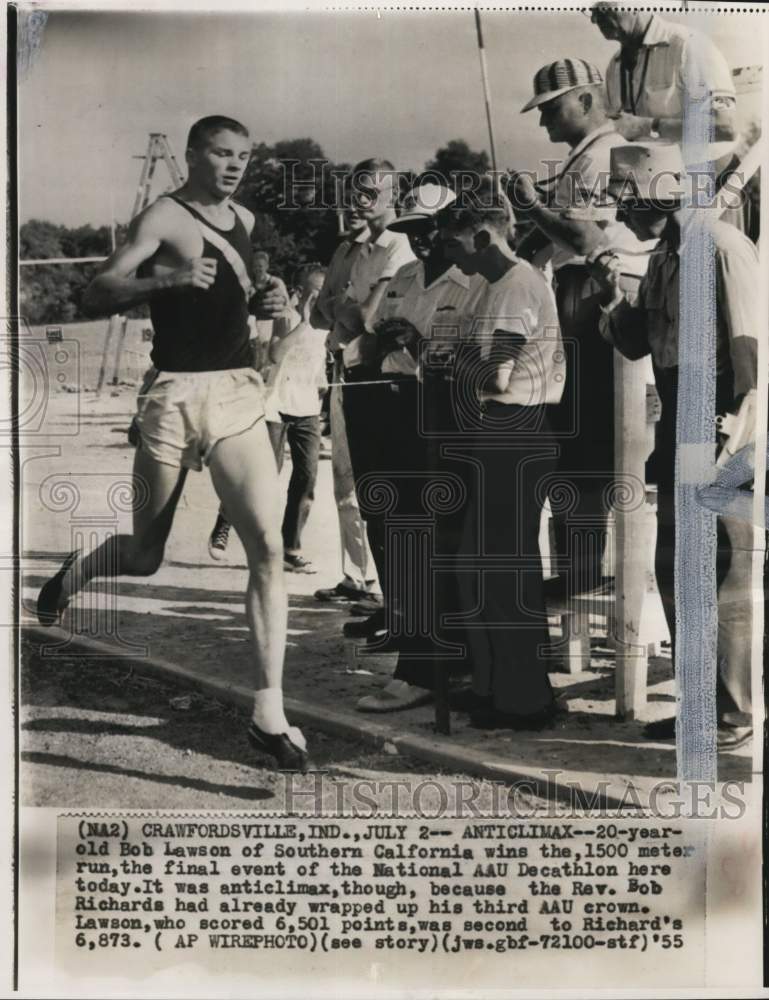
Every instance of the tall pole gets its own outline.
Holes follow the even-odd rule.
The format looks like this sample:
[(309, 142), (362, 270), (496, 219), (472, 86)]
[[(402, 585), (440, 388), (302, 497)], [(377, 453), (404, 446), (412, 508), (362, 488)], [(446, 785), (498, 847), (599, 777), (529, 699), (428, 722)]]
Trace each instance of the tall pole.
[(490, 90), (488, 78), (480, 14), (479, 8), (475, 8), (474, 12), (477, 36), (486, 114), (489, 137), (492, 168), (496, 177), (497, 165), (492, 123)]
[(110, 187), (110, 227), (111, 249), (111, 253), (114, 253), (117, 247), (116, 236), (116, 226), (114, 200), (114, 188)]

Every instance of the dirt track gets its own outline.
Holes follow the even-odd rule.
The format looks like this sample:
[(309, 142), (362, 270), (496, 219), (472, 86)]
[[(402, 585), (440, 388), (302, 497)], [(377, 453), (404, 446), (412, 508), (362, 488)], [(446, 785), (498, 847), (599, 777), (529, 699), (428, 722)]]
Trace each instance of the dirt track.
[[(292, 805), (284, 776), (274, 773), (267, 761), (251, 751), (244, 736), (248, 717), (240, 710), (174, 685), (134, 674), (129, 668), (73, 658), (56, 660), (55, 666), (25, 642), (22, 677), (22, 805), (121, 808), (284, 810)], [(421, 781), (439, 782), (449, 800), (454, 794), (453, 783), (467, 777), (438, 774), (422, 761), (372, 752), (368, 746), (315, 731), (305, 731), (315, 764), (325, 773), (317, 786), (314, 777), (297, 778), (296, 789), (313, 789), (313, 796), (298, 794), (294, 806), (305, 810), (320, 786), (322, 808), (330, 813), (339, 801), (339, 782), (409, 778), (416, 786)], [(425, 811), (435, 810), (441, 794), (436, 787), (426, 787), (419, 800)], [(492, 783), (475, 781), (479, 804), (491, 801)], [(516, 800), (522, 808), (545, 804), (529, 794)]]

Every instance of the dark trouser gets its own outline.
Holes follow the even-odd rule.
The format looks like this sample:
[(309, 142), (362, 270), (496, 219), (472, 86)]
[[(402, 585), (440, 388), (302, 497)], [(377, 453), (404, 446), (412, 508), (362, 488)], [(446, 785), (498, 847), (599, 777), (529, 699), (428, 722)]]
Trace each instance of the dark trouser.
[[(716, 692), (718, 720), (721, 725), (742, 726), (751, 724), (752, 561), (753, 529), (751, 524), (728, 517), (718, 517), (716, 569), (718, 613), (717, 661), (718, 667)], [(673, 644), (676, 634), (675, 591), (675, 509), (674, 482), (676, 414), (678, 379), (677, 369), (659, 369), (655, 368), (655, 380), (662, 404), (662, 417), (658, 425), (655, 462), (658, 484), (658, 522), (655, 567), (657, 582)], [(733, 408), (733, 374), (728, 370), (717, 377), (716, 412), (722, 413)]]
[(458, 437), (447, 383), (428, 379), (422, 385), (411, 379), (399, 385), (388, 423), (390, 431), (391, 469), (402, 468), (404, 459), (417, 474), (403, 478), (397, 515), (400, 523), (391, 527), (390, 543), (401, 548), (419, 549), (411, 573), (402, 573), (395, 587), (390, 579), (394, 608), (401, 618), (391, 616), (390, 629), (398, 638), (400, 650), (394, 678), (426, 689), (434, 689), (436, 666), (454, 676), (466, 674), (471, 668), (466, 634), (460, 625), (445, 625), (442, 620), (446, 614), (459, 614), (462, 610), (454, 564), (436, 569), (433, 556), (454, 558), (458, 552), (468, 499), (475, 487), (470, 461), (453, 459), (445, 455), (441, 446)]
[[(539, 547), (540, 518), (544, 494), (541, 480), (552, 475), (556, 465), (554, 442), (544, 409), (487, 402), (484, 420), (497, 429), (478, 429), (469, 443), (482, 480), (472, 495), (464, 529), (460, 555), (475, 563), (476, 570), (460, 570), (459, 583), (465, 609), (480, 608), (465, 621), (474, 661), (473, 688), (478, 695), (491, 698), (497, 711), (524, 715), (547, 710), (554, 702), (543, 649), (550, 642), (544, 603), (542, 569)], [(513, 428), (503, 438), (499, 433), (499, 422), (503, 420)]]
[[(390, 411), (392, 394), (388, 378), (361, 366), (345, 371), (345, 384), (343, 388), (343, 408), (352, 469), (362, 516), (365, 520), (368, 539), (383, 594), (387, 594), (385, 555), (385, 523), (387, 502), (376, 487), (373, 477), (382, 477), (386, 472), (386, 464), (390, 451), (389, 440), (390, 430), (387, 423), (387, 415)], [(357, 382), (378, 381), (376, 385), (356, 385)]]
[(292, 466), (282, 527), (284, 549), (297, 554), (301, 548), (301, 536), (314, 499), (314, 491), (317, 475), (320, 446), (320, 420), (318, 416), (296, 416), (281, 414), (281, 423), (268, 421), (267, 426), (279, 470), (282, 470), (285, 443), (287, 438), (291, 454)]
[(566, 353), (566, 377), (563, 397), (557, 405), (550, 408), (550, 420), (560, 447), (557, 482), (564, 485), (569, 499), (565, 506), (553, 500), (553, 524), (560, 577), (565, 579), (568, 592), (577, 593), (600, 583), (609, 509), (605, 499), (607, 487), (612, 483), (614, 464), (614, 392), (613, 349), (599, 334), (600, 307), (597, 288), (584, 266), (566, 265), (556, 272), (556, 302)]

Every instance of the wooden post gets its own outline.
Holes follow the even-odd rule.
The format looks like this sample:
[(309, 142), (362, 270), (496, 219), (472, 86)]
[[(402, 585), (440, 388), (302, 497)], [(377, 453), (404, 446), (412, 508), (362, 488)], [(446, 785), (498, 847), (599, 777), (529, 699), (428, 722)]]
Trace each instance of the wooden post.
[(99, 372), (97, 380), (96, 393), (99, 394), (103, 387), (106, 369), (108, 354), (114, 332), (118, 321), (120, 317), (116, 313), (109, 317), (108, 326), (105, 338)]
[(654, 423), (648, 423), (646, 394), (648, 359), (631, 362), (615, 351), (614, 358), (615, 407), (615, 468), (620, 484), (625, 483), (634, 496), (627, 502), (619, 501), (615, 509), (616, 541), (615, 547), (616, 615), (616, 674), (615, 678), (616, 714), (623, 719), (635, 719), (646, 706), (647, 650), (641, 639), (641, 623), (646, 587), (649, 548), (652, 543), (643, 487), (645, 480), (645, 462), (652, 449)]
[(126, 316), (116, 317), (120, 322), (120, 328), (116, 351), (115, 362), (112, 381), (112, 386), (117, 386), (119, 382), (119, 378), (120, 366), (126, 337), (128, 320)]
[(565, 671), (571, 674), (576, 674), (589, 670), (590, 664), (590, 644), (589, 613), (587, 607), (574, 603), (570, 609), (561, 615), (561, 624), (563, 640), (563, 663)]

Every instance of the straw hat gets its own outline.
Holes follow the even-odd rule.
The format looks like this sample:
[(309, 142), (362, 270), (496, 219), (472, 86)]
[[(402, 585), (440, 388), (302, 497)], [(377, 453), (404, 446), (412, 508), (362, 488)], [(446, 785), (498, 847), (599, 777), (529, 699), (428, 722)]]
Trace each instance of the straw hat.
[(549, 64), (538, 70), (533, 79), (534, 96), (521, 110), (525, 112), (554, 99), (578, 87), (598, 85), (603, 84), (603, 77), (597, 67), (579, 58), (565, 58)]

